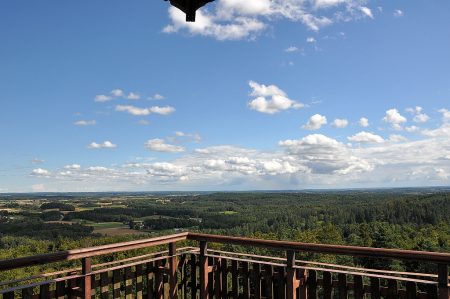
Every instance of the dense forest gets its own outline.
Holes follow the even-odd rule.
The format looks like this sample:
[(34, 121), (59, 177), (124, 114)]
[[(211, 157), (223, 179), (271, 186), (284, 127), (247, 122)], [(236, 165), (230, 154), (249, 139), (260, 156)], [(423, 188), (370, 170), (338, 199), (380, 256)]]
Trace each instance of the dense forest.
[[(111, 196), (99, 195), (60, 197), (43, 195), (31, 198), (19, 198), (9, 197), (0, 199), (0, 259), (75, 248), (172, 233), (182, 230), (197, 231), (219, 234), (307, 242), (337, 244), (450, 252), (450, 192), (438, 191), (385, 191), (286, 192), (185, 194), (165, 195), (117, 195)], [(383, 262), (366, 259), (352, 259), (330, 256), (314, 256), (319, 260), (377, 267), (428, 271), (427, 266), (408, 263)], [(126, 235), (104, 235), (102, 228), (112, 224), (121, 225), (120, 232), (126, 231)], [(268, 253), (258, 249), (258, 253)]]

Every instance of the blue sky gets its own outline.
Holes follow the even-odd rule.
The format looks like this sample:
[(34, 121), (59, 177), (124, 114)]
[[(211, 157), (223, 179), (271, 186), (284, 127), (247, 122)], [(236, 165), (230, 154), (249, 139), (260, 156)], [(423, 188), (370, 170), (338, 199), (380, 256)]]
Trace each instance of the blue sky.
[(180, 12), (163, 1), (136, 0), (60, 1), (53, 0), (31, 1), (3, 0), (0, 5), (0, 192), (147, 190), (229, 190), (377, 187), (448, 185), (450, 178), (450, 99), (450, 2), (446, 1), (276, 0), (217, 0), (197, 13), (197, 22), (188, 24)]

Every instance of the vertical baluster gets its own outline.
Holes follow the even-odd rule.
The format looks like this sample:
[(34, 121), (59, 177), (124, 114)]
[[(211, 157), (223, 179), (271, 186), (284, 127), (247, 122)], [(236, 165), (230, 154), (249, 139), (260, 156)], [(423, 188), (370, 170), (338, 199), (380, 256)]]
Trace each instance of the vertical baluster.
[(297, 271), (299, 271), (298, 276), (300, 282), (301, 280), (301, 283), (298, 290), (299, 296), (300, 299), (307, 299), (307, 284), (306, 286), (307, 277), (308, 273), (306, 269), (302, 269), (302, 268)]
[(45, 285), (41, 285), (40, 288), (39, 299), (49, 299), (50, 297), (50, 285), (48, 284), (43, 284)]
[(234, 260), (232, 260), (232, 288), (233, 298), (235, 299), (239, 299), (239, 276), (238, 261)]
[(448, 278), (449, 274), (448, 267), (446, 264), (438, 264), (438, 281), (439, 295), (439, 299), (446, 299), (450, 298), (448, 282)]
[(132, 267), (126, 267), (125, 270), (125, 298), (128, 299), (132, 299), (133, 297), (133, 274), (131, 268)]
[(253, 266), (253, 282), (255, 289), (254, 299), (261, 299), (261, 265), (257, 263), (254, 263)]
[(215, 286), (213, 269), (214, 267), (214, 261), (213, 257), (208, 257), (208, 272), (207, 276), (208, 284), (208, 290), (209, 298), (213, 298), (214, 296), (214, 288)]
[(92, 272), (91, 263), (91, 259), (88, 257), (82, 259), (82, 274), (84, 275), (83, 286), (83, 298), (87, 299), (91, 299), (91, 288), (92, 290), (91, 283), (91, 277), (90, 273)]
[(195, 254), (191, 254), (190, 263), (191, 283), (190, 281), (191, 289), (191, 299), (196, 299), (197, 297), (197, 267), (196, 256)]
[(295, 268), (294, 269), (295, 263), (295, 252), (292, 250), (288, 250), (287, 253), (287, 273), (286, 294), (286, 298), (291, 299), (296, 299), (297, 291), (297, 285), (298, 281), (297, 276), (297, 272)]
[(113, 297), (114, 299), (121, 298), (121, 284), (123, 280), (123, 276), (120, 269), (117, 269), (113, 271)]
[(12, 292), (8, 292), (3, 295), (3, 299), (14, 299), (15, 294), (13, 290)]
[(273, 267), (269, 265), (264, 265), (265, 271), (265, 295), (267, 299), (271, 299), (274, 298), (273, 289)]
[(214, 280), (215, 288), (214, 286), (215, 292), (215, 298), (218, 299), (220, 298), (222, 290), (222, 271), (221, 267), (222, 259), (220, 258), (215, 258), (215, 263)]
[(103, 299), (108, 299), (109, 297), (109, 281), (108, 272), (104, 272), (100, 274), (100, 294), (101, 294), (100, 298)]
[(22, 298), (25, 299), (31, 299), (33, 295), (33, 288), (26, 288), (22, 290)]
[(200, 298), (203, 299), (209, 299), (209, 288), (208, 275), (209, 269), (207, 253), (207, 242), (205, 241), (201, 241), (200, 244)]
[(169, 289), (170, 287), (169, 295), (169, 299), (177, 299), (177, 266), (178, 266), (176, 254), (176, 244), (177, 243), (173, 242), (169, 244)]
[(225, 299), (228, 298), (228, 263), (227, 259), (222, 259), (221, 264), (221, 275), (222, 283), (221, 298)]
[(371, 299), (379, 299), (381, 298), (380, 289), (380, 279), (375, 277), (371, 277), (370, 280), (370, 281)]
[(56, 288), (55, 293), (56, 299), (64, 299), (66, 295), (66, 281), (58, 281), (56, 284)]
[(331, 272), (323, 272), (323, 285), (324, 295), (324, 299), (331, 299), (332, 297), (333, 286), (332, 283), (332, 276)]
[(286, 293), (286, 277), (285, 268), (283, 267), (277, 267), (276, 285), (277, 285), (276, 291), (277, 295), (276, 297), (279, 298), (289, 298), (287, 294)]
[(409, 281), (406, 284), (406, 298), (409, 299), (416, 299), (417, 297), (417, 286), (415, 282)]
[(248, 262), (243, 262), (242, 265), (242, 271), (243, 275), (242, 279), (243, 283), (243, 297), (241, 298), (248, 299), (250, 298), (250, 289), (249, 270), (249, 266)]
[(308, 273), (307, 283), (308, 291), (308, 298), (311, 299), (316, 299), (318, 298), (317, 285), (317, 271), (315, 270), (309, 270)]
[(348, 298), (347, 283), (347, 275), (343, 273), (339, 273), (338, 276), (338, 280), (339, 298), (342, 299), (346, 299)]
[[(388, 288), (387, 295), (387, 299), (393, 299), (398, 298), (398, 286), (397, 281), (393, 279), (389, 279), (388, 282)], [(447, 297), (446, 299), (448, 299)]]
[(155, 260), (155, 267), (154, 271), (155, 275), (155, 286), (156, 298), (159, 299), (163, 299), (164, 293), (164, 280), (163, 271), (164, 271), (161, 260), (157, 260), (156, 262)]
[(354, 283), (354, 295), (355, 299), (363, 299), (364, 297), (364, 288), (362, 276), (356, 275), (353, 277)]
[(142, 299), (143, 295), (143, 269), (142, 264), (138, 264), (140, 265), (136, 265), (135, 269), (136, 273), (135, 272), (136, 278), (136, 298), (138, 299)]
[(437, 284), (429, 284), (427, 287), (427, 299), (438, 299), (438, 288)]

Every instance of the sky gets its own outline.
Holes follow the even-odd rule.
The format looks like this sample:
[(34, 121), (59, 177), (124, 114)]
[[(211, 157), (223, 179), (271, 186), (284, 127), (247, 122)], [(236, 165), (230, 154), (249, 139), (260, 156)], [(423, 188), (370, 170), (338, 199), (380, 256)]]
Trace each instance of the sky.
[(450, 1), (379, 0), (217, 0), (198, 11), (196, 23), (186, 23), (183, 13), (161, 0), (32, 1), (2, 0), (0, 6), (0, 192), (133, 191), (200, 190), (250, 190), (448, 186), (450, 180)]

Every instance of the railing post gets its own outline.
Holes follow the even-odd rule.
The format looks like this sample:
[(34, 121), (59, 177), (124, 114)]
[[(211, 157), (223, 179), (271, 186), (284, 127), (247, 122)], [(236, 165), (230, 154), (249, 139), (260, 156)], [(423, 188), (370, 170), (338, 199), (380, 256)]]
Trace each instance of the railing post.
[(200, 273), (200, 299), (209, 299), (209, 288), (208, 275), (209, 269), (208, 265), (207, 248), (207, 242), (205, 241), (200, 241)]
[(295, 263), (295, 252), (292, 250), (288, 250), (287, 253), (287, 279), (286, 298), (289, 299), (296, 299), (298, 283), (297, 272), (295, 268), (294, 269)]
[(82, 259), (82, 274), (84, 275), (83, 288), (83, 298), (86, 299), (91, 299), (91, 276), (90, 274), (92, 270), (91, 265), (91, 261), (90, 257), (87, 257)]
[(176, 248), (176, 244), (177, 243), (173, 242), (169, 244), (169, 283), (170, 289), (169, 298), (172, 299), (176, 299), (177, 297), (177, 263)]
[(446, 299), (450, 298), (448, 283), (448, 279), (449, 273), (447, 264), (438, 264), (438, 281), (439, 295), (439, 299)]

